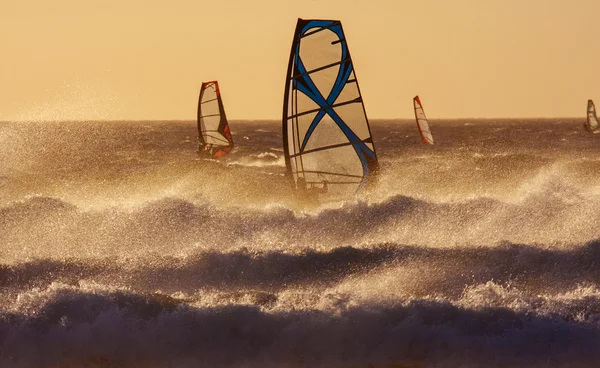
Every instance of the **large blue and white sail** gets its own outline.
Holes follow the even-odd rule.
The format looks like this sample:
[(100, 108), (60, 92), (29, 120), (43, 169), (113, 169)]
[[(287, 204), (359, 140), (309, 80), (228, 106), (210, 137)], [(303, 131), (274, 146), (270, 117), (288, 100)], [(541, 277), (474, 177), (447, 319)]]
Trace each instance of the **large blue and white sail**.
[(593, 133), (600, 133), (600, 124), (597, 117), (595, 106), (592, 100), (588, 100), (587, 109), (587, 116), (586, 125), (585, 125), (588, 130)]
[(347, 198), (367, 188), (374, 180), (374, 175), (378, 168), (378, 162), (369, 125), (347, 43), (340, 20), (312, 20), (298, 19), (291, 50), (286, 80), (283, 114), (283, 136), (286, 165), (295, 189), (304, 191), (304, 185), (309, 190), (314, 189), (322, 199)]

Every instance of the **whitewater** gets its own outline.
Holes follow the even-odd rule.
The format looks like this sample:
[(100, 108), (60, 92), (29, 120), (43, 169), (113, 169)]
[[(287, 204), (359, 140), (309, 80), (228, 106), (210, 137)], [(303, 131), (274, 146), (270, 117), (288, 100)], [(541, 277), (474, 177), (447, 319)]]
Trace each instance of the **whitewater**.
[(381, 170), (374, 190), (365, 196), (308, 209), (298, 207), (285, 174), (280, 121), (230, 121), (236, 148), (222, 160), (202, 159), (196, 155), (196, 123), (191, 121), (0, 123), (0, 367), (335, 367), (598, 367), (600, 354), (600, 137), (585, 132), (582, 119), (429, 120), (436, 145), (422, 144), (414, 121), (372, 121), (372, 130)]

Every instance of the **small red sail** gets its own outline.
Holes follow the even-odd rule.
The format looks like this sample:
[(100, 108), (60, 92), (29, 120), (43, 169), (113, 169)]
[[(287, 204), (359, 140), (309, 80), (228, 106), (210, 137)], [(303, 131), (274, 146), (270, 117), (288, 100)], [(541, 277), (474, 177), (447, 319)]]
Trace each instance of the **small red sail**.
[(419, 96), (414, 96), (413, 100), (416, 122), (422, 139), (424, 143), (430, 144), (434, 143), (433, 137), (430, 130), (429, 125), (422, 106)]

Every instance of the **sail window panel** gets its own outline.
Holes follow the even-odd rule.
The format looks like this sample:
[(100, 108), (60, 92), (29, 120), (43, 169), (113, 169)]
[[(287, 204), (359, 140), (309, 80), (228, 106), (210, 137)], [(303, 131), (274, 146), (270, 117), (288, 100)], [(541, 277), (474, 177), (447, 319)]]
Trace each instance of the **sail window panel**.
[(299, 54), (305, 68), (308, 71), (341, 61), (342, 59), (342, 48), (340, 43), (331, 44), (334, 42), (339, 40), (339, 37), (332, 31), (329, 29), (314, 33), (302, 38), (299, 45)]
[(208, 131), (217, 130), (221, 119), (220, 116), (220, 110), (219, 106), (218, 99), (214, 85), (208, 87), (203, 91), (201, 101), (200, 107), (201, 123), (203, 131)]
[(423, 141), (426, 143), (433, 144), (433, 137), (430, 130), (428, 124), (425, 122), (421, 122), (420, 120), (419, 124), (419, 128), (422, 136)]
[(338, 124), (327, 115), (325, 115), (320, 121), (309, 138), (305, 147), (304, 151), (307, 151), (340, 144), (349, 143), (348, 139), (341, 129)]
[[(350, 83), (346, 83), (343, 88), (336, 100), (335, 103), (336, 104), (355, 100), (361, 96), (358, 89), (358, 85), (352, 82)], [(352, 72), (347, 80), (354, 80), (354, 73)]]
[[(345, 83), (341, 91), (336, 92), (335, 100), (332, 99), (331, 95), (336, 81), (338, 77), (339, 70), (339, 66), (329, 68), (315, 72), (310, 75), (312, 81), (315, 85), (321, 95), (316, 97), (320, 100), (319, 102), (326, 107), (337, 104), (355, 100), (360, 97), (360, 94), (356, 83)], [(298, 90), (298, 113), (315, 109), (322, 108), (317, 102)], [(349, 79), (352, 79), (352, 72)]]
[(302, 92), (298, 91), (297, 96), (296, 104), (294, 108), (298, 107), (296, 111), (293, 111), (292, 116), (299, 114), (303, 114), (310, 111), (314, 111), (320, 109), (320, 106), (313, 100)]
[(422, 139), (425, 143), (432, 144), (434, 143), (433, 137), (431, 132), (429, 126), (426, 121), (419, 120), (418, 125), (418, 126)]
[(205, 87), (205, 88), (202, 95), (202, 100), (204, 106), (209, 101), (215, 100), (217, 96), (216, 93), (216, 89), (214, 83), (210, 85)]
[(213, 131), (207, 131), (204, 136), (206, 143), (217, 145), (229, 145), (229, 142), (226, 137), (225, 137), (221, 134), (219, 132)]
[[(327, 173), (341, 176), (336, 180), (347, 181), (360, 181), (363, 174), (363, 168), (359, 157), (355, 153), (353, 146), (343, 146), (331, 149), (316, 151), (308, 153), (302, 155), (303, 171), (319, 173), (314, 175), (322, 175), (322, 173)], [(320, 182), (321, 180), (316, 180)]]
[(219, 104), (215, 93), (211, 98), (210, 94), (204, 93), (202, 97), (202, 102), (200, 108), (202, 117), (214, 115), (219, 115), (220, 113)]
[[(313, 113), (304, 115), (298, 117), (294, 119), (294, 123), (297, 128), (297, 132), (294, 133), (299, 135), (297, 139), (298, 145), (296, 148), (297, 153), (305, 139), (307, 133), (309, 128), (314, 120), (318, 112)], [(312, 140), (314, 133), (308, 138)]]
[(363, 172), (362, 165), (352, 146), (346, 146), (328, 150), (318, 151), (302, 155), (302, 159), (304, 172), (304, 177), (308, 186), (322, 187), (324, 181), (328, 181), (328, 188), (327, 197), (332, 198), (337, 197), (346, 198), (355, 194), (359, 188), (362, 178)]
[(217, 100), (213, 100), (202, 105), (201, 108), (201, 115), (202, 117), (216, 115), (220, 115), (220, 111), (218, 102)]
[(216, 112), (218, 113), (218, 104), (216, 91), (213, 85), (204, 89), (202, 93), (201, 105), (200, 106), (202, 113), (202, 115), (206, 115), (210, 109), (213, 109), (211, 113), (215, 113), (215, 109), (217, 109)]
[(418, 124), (419, 126), (420, 131), (429, 138), (431, 138), (431, 134), (430, 129), (428, 123), (424, 120), (419, 120)]
[[(303, 77), (296, 78), (299, 81), (304, 78), (311, 81), (316, 87), (324, 99), (327, 99), (334, 86), (335, 83), (338, 76), (340, 65), (335, 65), (327, 68), (315, 71)], [(322, 66), (326, 64), (321, 64)]]
[(368, 124), (364, 112), (363, 105), (359, 103), (353, 103), (337, 107), (335, 110), (337, 114), (354, 134), (357, 135), (360, 140), (364, 140), (371, 137)]
[(202, 131), (207, 132), (216, 131), (219, 125), (221, 117), (218, 113), (216, 115), (210, 116), (205, 116), (201, 118)]

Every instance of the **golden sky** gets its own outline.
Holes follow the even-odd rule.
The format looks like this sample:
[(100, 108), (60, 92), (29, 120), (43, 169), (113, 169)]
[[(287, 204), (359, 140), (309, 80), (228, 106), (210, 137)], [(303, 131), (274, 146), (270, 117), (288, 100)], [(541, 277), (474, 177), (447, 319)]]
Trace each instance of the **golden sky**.
[(280, 119), (288, 57), (297, 17), (339, 19), (344, 27), (369, 118), (413, 118), (412, 96), (420, 94), (428, 118), (493, 117), (584, 117), (587, 99), (600, 100), (600, 0), (197, 0), (0, 0), (0, 120), (50, 120), (195, 119), (198, 90), (203, 80), (218, 79), (229, 119)]

